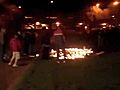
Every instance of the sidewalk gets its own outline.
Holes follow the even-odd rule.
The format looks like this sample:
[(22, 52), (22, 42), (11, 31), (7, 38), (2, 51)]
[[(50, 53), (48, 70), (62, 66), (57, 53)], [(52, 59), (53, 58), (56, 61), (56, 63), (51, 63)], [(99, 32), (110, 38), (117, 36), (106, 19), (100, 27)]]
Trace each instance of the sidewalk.
[(24, 58), (20, 58), (22, 59), (18, 62), (19, 67), (15, 68), (14, 68), (10, 66), (8, 66), (8, 63), (6, 63), (0, 62), (0, 90), (13, 90), (13, 89), (17, 83), (18, 82), (22, 79), (23, 76), (33, 64), (33, 62), (36, 60), (32, 60), (35, 58), (22, 57)]

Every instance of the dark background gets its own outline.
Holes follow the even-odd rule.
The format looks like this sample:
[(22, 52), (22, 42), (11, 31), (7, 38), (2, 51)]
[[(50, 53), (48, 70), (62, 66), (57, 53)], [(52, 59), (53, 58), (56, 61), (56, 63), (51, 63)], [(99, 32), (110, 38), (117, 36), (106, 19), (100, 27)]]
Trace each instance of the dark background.
[(42, 11), (47, 12), (45, 11), (49, 12), (48, 11), (62, 12), (64, 13), (75, 12), (83, 10), (85, 8), (86, 8), (92, 4), (96, 4), (98, 2), (104, 2), (105, 5), (107, 3), (111, 1), (107, 0), (53, 0), (54, 2), (55, 3), (50, 3), (51, 0), (10, 0), (10, 2), (15, 4), (17, 5), (21, 5), (25, 10), (29, 12), (29, 11), (38, 12)]

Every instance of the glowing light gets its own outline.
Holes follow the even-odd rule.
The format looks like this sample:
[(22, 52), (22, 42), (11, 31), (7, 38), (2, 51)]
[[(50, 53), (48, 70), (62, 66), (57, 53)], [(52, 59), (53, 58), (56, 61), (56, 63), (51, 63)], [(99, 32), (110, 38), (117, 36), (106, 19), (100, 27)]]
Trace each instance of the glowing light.
[[(72, 59), (72, 60), (80, 58), (85, 58), (86, 55), (89, 55), (93, 53), (92, 49), (90, 49), (92, 48), (88, 49), (84, 47), (82, 48), (84, 49), (76, 48), (65, 48), (66, 56), (65, 58), (64, 55), (62, 52), (62, 49), (60, 53), (59, 52), (60, 56), (59, 59), (64, 59), (64, 58), (68, 59)], [(51, 49), (50, 56), (51, 57), (57, 57), (57, 52), (53, 49)]]
[(102, 23), (103, 24), (100, 24), (104, 26), (108, 24), (106, 23)]
[(36, 25), (40, 25), (40, 22), (36, 22)]
[(107, 27), (103, 26), (105, 27), (101, 27), (105, 29)]
[(97, 2), (96, 7), (99, 8), (100, 6), (99, 2), (98, 4)]
[(83, 27), (86, 29), (88, 29), (88, 26)]
[(55, 3), (52, 1), (50, 1), (50, 3)]
[(113, 26), (111, 25), (107, 26), (110, 28)]
[(49, 29), (47, 26), (46, 29)]
[(119, 4), (119, 3), (120, 2), (116, 1), (114, 2), (113, 3), (114, 7), (115, 6)]
[(34, 29), (35, 28), (34, 25), (29, 25), (30, 27)]
[(26, 19), (30, 19), (34, 17), (27, 16), (23, 17)]
[(41, 27), (46, 27), (48, 25), (44, 24), (40, 24), (43, 26)]
[(56, 25), (59, 26), (60, 26), (60, 22), (56, 22)]
[(112, 17), (114, 18), (116, 16), (113, 15)]
[(83, 25), (83, 23), (79, 23), (79, 25)]
[(36, 57), (39, 57), (39, 54), (36, 54)]
[(18, 6), (18, 8), (21, 8), (21, 6)]

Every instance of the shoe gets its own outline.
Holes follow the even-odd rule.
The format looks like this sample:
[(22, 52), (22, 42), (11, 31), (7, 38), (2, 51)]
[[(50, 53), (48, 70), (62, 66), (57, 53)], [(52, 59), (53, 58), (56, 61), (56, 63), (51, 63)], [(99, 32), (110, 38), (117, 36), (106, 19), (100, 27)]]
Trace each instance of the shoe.
[(13, 67), (18, 67), (18, 65), (13, 64), (12, 68)]
[(8, 63), (9, 67), (11, 64), (12, 63)]

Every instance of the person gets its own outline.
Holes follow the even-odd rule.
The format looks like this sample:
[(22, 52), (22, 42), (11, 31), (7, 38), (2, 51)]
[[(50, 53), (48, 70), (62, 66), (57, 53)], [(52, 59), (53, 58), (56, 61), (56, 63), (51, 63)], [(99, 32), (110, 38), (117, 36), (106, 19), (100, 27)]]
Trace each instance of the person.
[(34, 30), (30, 32), (29, 39), (29, 51), (28, 51), (30, 56), (35, 54), (35, 34)]
[(103, 45), (103, 32), (100, 30), (98, 30), (98, 34), (97, 38), (98, 40), (97, 41), (97, 45), (98, 51), (102, 51)]
[[(12, 52), (12, 56), (9, 63), (8, 63), (8, 65), (12, 65), (13, 67), (17, 67), (18, 66), (17, 63), (20, 58), (21, 43), (20, 43), (20, 40), (18, 39), (18, 35), (16, 33), (13, 38), (11, 38), (11, 40), (10, 40), (10, 48)], [(12, 63), (14, 64), (12, 65)], [(13, 61), (15, 61), (13, 62)], [(15, 60), (14, 60), (15, 59)]]
[(20, 41), (21, 43), (23, 39), (22, 33), (19, 31), (17, 32), (18, 38)]
[[(63, 32), (60, 27), (56, 27), (58, 28), (53, 32), (54, 40), (55, 38), (54, 43), (56, 45), (54, 45), (57, 52), (57, 61), (58, 63), (63, 62), (64, 63), (66, 58), (64, 57), (66, 56), (65, 53), (65, 37), (63, 33)], [(65, 54), (62, 56), (65, 56), (63, 57), (65, 58), (60, 60), (60, 51), (61, 53), (60, 49), (62, 49), (62, 53)]]
[(49, 56), (50, 50), (50, 30), (48, 29), (45, 28), (47, 27), (43, 27), (43, 32), (44, 30), (43, 34), (44, 33), (41, 40), (42, 48), (42, 57), (41, 55), (42, 59), (47, 60), (51, 59), (50, 58)]
[(6, 51), (6, 45), (7, 47), (6, 42), (6, 29), (5, 28), (1, 28), (0, 33), (0, 59), (4, 62), (5, 57), (4, 59)]
[(2, 58), (3, 54), (2, 56), (3, 52), (2, 53), (3, 50), (3, 42), (4, 44), (3, 37), (3, 33), (1, 29), (0, 31), (0, 60), (2, 60)]
[(30, 33), (31, 32), (27, 31), (23, 34), (23, 51), (24, 55), (29, 55), (29, 51), (30, 43)]

